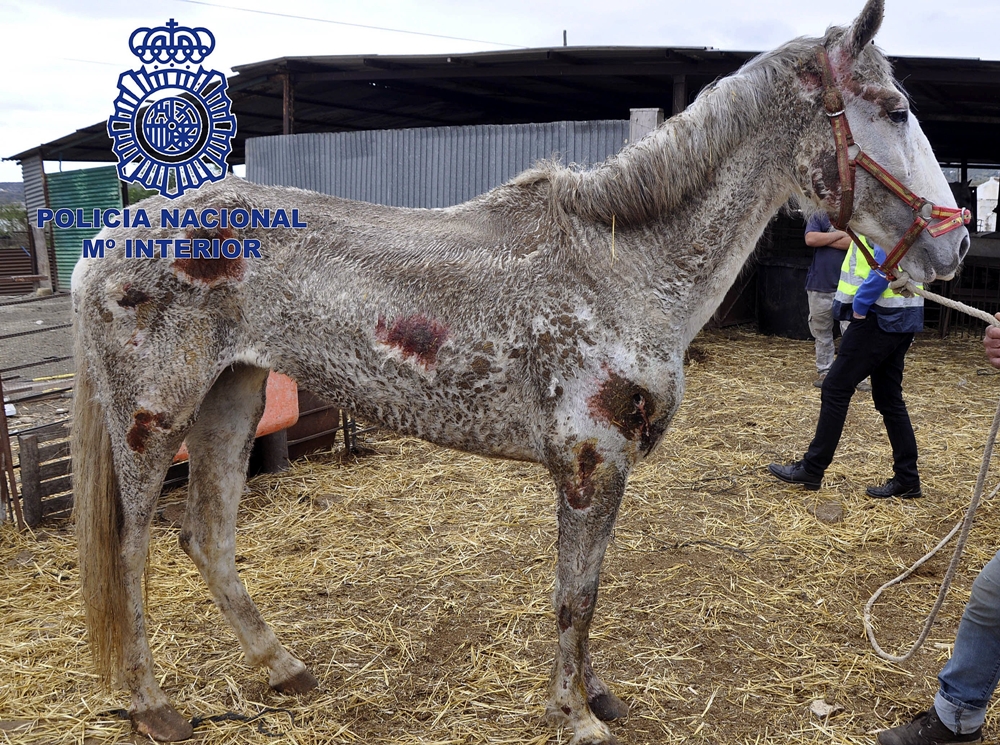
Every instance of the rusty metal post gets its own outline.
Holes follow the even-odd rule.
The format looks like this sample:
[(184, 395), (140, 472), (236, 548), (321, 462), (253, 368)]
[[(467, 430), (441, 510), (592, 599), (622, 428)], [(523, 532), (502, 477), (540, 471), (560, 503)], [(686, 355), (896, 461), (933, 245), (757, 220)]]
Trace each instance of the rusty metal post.
[(294, 89), (291, 75), (288, 71), (282, 74), (283, 90), (283, 135), (289, 135), (294, 133)]
[(15, 516), (18, 530), (24, 530), (25, 525), (18, 494), (13, 464), (12, 452), (5, 408), (3, 404), (3, 397), (2, 376), (0, 376), (0, 500), (4, 507), (6, 515)]
[(19, 448), (19, 457), (21, 477), (21, 497), (24, 521), (30, 527), (35, 527), (40, 524), (42, 517), (41, 471), (39, 457), (37, 435), (27, 435), (18, 438)]
[(353, 455), (357, 453), (357, 429), (356, 422), (347, 410), (341, 410), (342, 420), (342, 428), (344, 439), (346, 455)]
[(688, 88), (687, 87), (686, 76), (682, 74), (673, 75), (673, 89), (672, 112), (672, 116), (679, 114), (686, 109), (687, 103)]
[(39, 185), (41, 190), (26, 188), (26, 203), (28, 222), (29, 243), (34, 259), (34, 271), (40, 275), (44, 275), (45, 279), (40, 281), (38, 288), (46, 294), (51, 294), (54, 288), (47, 241), (45, 231), (37, 227), (37, 208), (48, 206), (48, 193), (43, 161), (39, 154), (20, 162), (24, 186)]

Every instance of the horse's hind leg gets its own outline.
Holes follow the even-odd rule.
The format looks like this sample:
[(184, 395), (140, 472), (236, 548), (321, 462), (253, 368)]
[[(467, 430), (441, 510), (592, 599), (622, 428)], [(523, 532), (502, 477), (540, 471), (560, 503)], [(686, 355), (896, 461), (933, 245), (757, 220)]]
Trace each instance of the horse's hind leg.
[(314, 688), (318, 683), (302, 663), (283, 648), (249, 596), (236, 570), (235, 561), (236, 518), (255, 430), (264, 408), (264, 392), (268, 371), (239, 364), (224, 371), (204, 400), (196, 423), (187, 437), (190, 459), (189, 495), (180, 540), (183, 549), (195, 563), (208, 586), (217, 605), (237, 635), (249, 665), (269, 667), (269, 683), (274, 689), (288, 693), (301, 693)]
[[(89, 640), (100, 677), (107, 683), (123, 681), (131, 694), (130, 716), (138, 730), (159, 740), (184, 740), (192, 735), (192, 725), (173, 708), (157, 682), (146, 631), (143, 580), (149, 544), (149, 526), (166, 471), (197, 408), (196, 393), (186, 393), (152, 367), (133, 370), (134, 376), (112, 375), (101, 368), (91, 369), (79, 351), (72, 435), (76, 529), (80, 552), (80, 569)], [(106, 378), (103, 400), (98, 394), (97, 376)], [(132, 386), (142, 380), (143, 396)]]
[(549, 717), (570, 727), (575, 731), (571, 745), (591, 745), (614, 743), (615, 739), (603, 721), (619, 718), (627, 714), (627, 708), (596, 675), (591, 666), (589, 647), (589, 629), (596, 604), (601, 563), (612, 532), (625, 486), (626, 475), (611, 462), (612, 458), (600, 456), (590, 440), (563, 454), (550, 454), (549, 467), (556, 481), (558, 496), (558, 560), (556, 586), (553, 600), (559, 628), (559, 646), (550, 686)]
[(123, 646), (124, 681), (132, 696), (130, 716), (138, 731), (160, 741), (174, 741), (190, 738), (193, 732), (191, 724), (175, 710), (155, 679), (153, 661), (146, 633), (143, 606), (144, 594), (142, 584), (148, 554), (151, 517), (173, 454), (180, 446), (180, 438), (171, 441), (171, 446), (162, 448), (162, 453), (146, 460), (150, 476), (136, 483), (131, 495), (132, 510), (125, 506), (123, 518), (121, 550), (130, 615), (136, 621)]

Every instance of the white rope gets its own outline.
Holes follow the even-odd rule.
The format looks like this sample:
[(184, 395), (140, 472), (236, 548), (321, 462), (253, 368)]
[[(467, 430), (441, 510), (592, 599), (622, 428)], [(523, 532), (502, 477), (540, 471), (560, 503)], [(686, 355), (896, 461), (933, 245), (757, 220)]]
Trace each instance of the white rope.
[[(981, 501), (984, 485), (1000, 424), (1000, 401), (998, 405), (988, 438), (972, 499), (963, 519), (931, 550), (900, 575), (882, 586), (872, 595), (864, 609), (863, 621), (868, 639), (874, 650), (882, 659), (893, 662), (903, 662), (909, 659), (925, 641), (953, 580), (974, 520), (975, 513)], [(956, 534), (960, 533), (953, 556), (942, 582), (937, 599), (926, 620), (922, 632), (907, 652), (900, 656), (891, 655), (883, 650), (876, 640), (871, 617), (873, 606), (884, 590), (903, 581), (948, 543)], [(905, 294), (915, 294), (982, 320), (991, 325), (1000, 326), (999, 320), (985, 312), (919, 288), (903, 273), (900, 278), (889, 284), (892, 288)], [(999, 486), (989, 495), (990, 499), (1000, 490)]]

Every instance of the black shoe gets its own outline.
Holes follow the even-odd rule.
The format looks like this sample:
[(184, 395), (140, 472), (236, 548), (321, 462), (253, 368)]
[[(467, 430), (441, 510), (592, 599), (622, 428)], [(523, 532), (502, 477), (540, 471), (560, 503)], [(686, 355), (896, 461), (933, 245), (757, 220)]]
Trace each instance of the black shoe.
[(919, 715), (911, 723), (882, 731), (877, 735), (877, 740), (880, 745), (944, 745), (950, 743), (982, 743), (982, 727), (971, 733), (958, 735), (941, 722), (933, 706), (930, 710)]
[(919, 484), (907, 486), (903, 484), (894, 477), (881, 486), (870, 486), (866, 488), (866, 494), (870, 497), (880, 499), (884, 498), (897, 497), (906, 499), (922, 497), (922, 491)]
[(783, 482), (802, 485), (806, 490), (816, 490), (820, 489), (822, 477), (813, 475), (807, 472), (804, 467), (803, 461), (799, 461), (788, 465), (781, 465), (774, 463), (769, 464), (768, 469), (770, 473)]

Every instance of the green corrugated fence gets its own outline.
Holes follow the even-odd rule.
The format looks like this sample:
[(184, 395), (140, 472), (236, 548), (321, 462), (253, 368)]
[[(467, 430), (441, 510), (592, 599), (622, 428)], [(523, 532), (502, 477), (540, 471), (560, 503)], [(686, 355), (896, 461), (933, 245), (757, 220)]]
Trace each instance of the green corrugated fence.
[[(88, 219), (94, 209), (122, 208), (121, 189), (116, 167), (109, 166), (49, 174), (46, 175), (50, 208), (54, 209), (84, 209)], [(63, 229), (53, 227), (56, 261), (56, 271), (60, 290), (69, 291), (72, 271), (81, 255), (83, 240), (92, 238), (99, 232), (99, 228), (73, 228)]]

